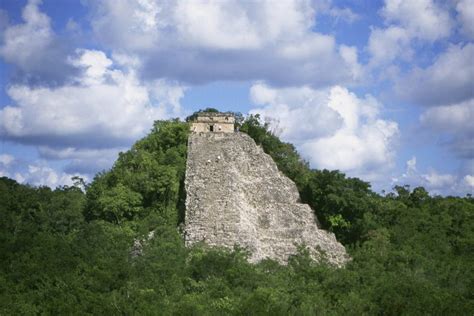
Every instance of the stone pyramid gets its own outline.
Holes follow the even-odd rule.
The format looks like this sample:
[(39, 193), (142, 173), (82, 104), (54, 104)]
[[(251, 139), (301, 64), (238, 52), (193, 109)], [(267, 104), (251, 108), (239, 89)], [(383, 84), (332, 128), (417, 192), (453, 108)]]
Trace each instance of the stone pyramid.
[(211, 246), (232, 247), (236, 244), (249, 250), (251, 254), (250, 261), (257, 262), (265, 258), (270, 258), (285, 264), (290, 255), (296, 253), (298, 245), (305, 244), (314, 258), (319, 258), (322, 251), (331, 264), (342, 266), (348, 259), (344, 246), (338, 242), (333, 234), (319, 228), (313, 210), (307, 205), (299, 202), (299, 194), (295, 184), (279, 171), (274, 161), (245, 133), (192, 133), (188, 140), (188, 153), (185, 184), (186, 194), (185, 241), (188, 246), (198, 242), (203, 242)]

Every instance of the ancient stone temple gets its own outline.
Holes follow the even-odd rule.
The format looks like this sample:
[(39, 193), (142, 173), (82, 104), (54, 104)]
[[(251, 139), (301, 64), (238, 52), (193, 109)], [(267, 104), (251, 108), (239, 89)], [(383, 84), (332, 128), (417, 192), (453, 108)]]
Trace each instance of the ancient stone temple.
[[(331, 263), (341, 267), (348, 259), (345, 249), (336, 239), (334, 235), (319, 228), (313, 211), (308, 205), (300, 203), (296, 185), (279, 171), (274, 161), (247, 134), (235, 132), (216, 132), (207, 129), (203, 132), (197, 132), (203, 129), (200, 124), (188, 138), (188, 154), (185, 184), (186, 192), (185, 241), (188, 246), (201, 241), (211, 246), (232, 247), (237, 244), (248, 249), (251, 253), (250, 262), (257, 262), (265, 258), (274, 259), (285, 264), (289, 256), (297, 251), (297, 246), (303, 244), (308, 247), (313, 257), (319, 258), (323, 252)], [(200, 122), (198, 117), (198, 123), (213, 124), (206, 119)], [(219, 120), (226, 117), (218, 115)], [(231, 130), (226, 127), (225, 131)]]
[(213, 132), (234, 133), (234, 128), (235, 118), (232, 113), (222, 113), (206, 112), (198, 113), (196, 118), (191, 124), (191, 131), (196, 133), (205, 132)]

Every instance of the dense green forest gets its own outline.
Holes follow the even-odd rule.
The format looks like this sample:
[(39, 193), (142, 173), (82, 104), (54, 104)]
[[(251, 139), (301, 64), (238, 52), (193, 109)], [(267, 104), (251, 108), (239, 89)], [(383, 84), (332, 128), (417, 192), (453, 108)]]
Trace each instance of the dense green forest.
[[(0, 315), (242, 315), (421, 315), (474, 315), (474, 200), (472, 196), (460, 197), (430, 196), (424, 188), (395, 187), (393, 192), (383, 195), (373, 192), (368, 183), (335, 171), (311, 169), (299, 156), (292, 145), (281, 142), (255, 115), (239, 121), (240, 131), (247, 133), (271, 155), (280, 169), (297, 184), (302, 200), (314, 209), (322, 226), (336, 234), (346, 247), (352, 258), (345, 268), (337, 269), (324, 262), (313, 262), (303, 248), (285, 267), (269, 260), (253, 265), (247, 262), (245, 249), (226, 250), (198, 248), (185, 249), (180, 230), (184, 217), (184, 197), (183, 184), (185, 171), (188, 124), (177, 120), (156, 122), (149, 135), (139, 141), (127, 152), (121, 153), (111, 170), (99, 173), (89, 185), (77, 178), (75, 185), (53, 189), (23, 185), (7, 178), (0, 178)], [(154, 231), (154, 238), (148, 238), (149, 231)]]

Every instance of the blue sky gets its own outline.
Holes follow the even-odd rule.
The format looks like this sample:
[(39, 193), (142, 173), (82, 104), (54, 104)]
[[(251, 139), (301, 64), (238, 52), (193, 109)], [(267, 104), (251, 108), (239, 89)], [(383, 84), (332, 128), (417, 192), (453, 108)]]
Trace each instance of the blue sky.
[(315, 168), (337, 169), (370, 182), (376, 191), (389, 190), (396, 185), (423, 186), (433, 193), (463, 195), (474, 191), (474, 5), (471, 0), (301, 1), (252, 1), (62, 0), (2, 0), (0, 6), (0, 174), (24, 183), (53, 186), (70, 184), (72, 176), (79, 175), (90, 181), (96, 172), (110, 168), (117, 156), (149, 131), (154, 120), (185, 116), (204, 107), (259, 114), (283, 140), (293, 143), (304, 158)]

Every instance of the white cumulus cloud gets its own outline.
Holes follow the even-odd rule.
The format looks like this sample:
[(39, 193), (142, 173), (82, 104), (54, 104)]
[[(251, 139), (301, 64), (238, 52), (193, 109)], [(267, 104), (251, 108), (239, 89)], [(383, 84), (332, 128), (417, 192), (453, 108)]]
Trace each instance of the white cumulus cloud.
[(454, 175), (448, 174), (440, 174), (435, 171), (431, 171), (427, 174), (423, 174), (422, 177), (425, 181), (429, 189), (438, 189), (447, 188), (448, 190), (452, 188), (452, 187), (456, 182), (456, 178)]
[(452, 195), (462, 195), (473, 192), (474, 188), (474, 176), (469, 174), (465, 175), (442, 172), (429, 167), (427, 171), (419, 171), (417, 168), (417, 161), (416, 157), (413, 157), (406, 162), (406, 169), (400, 178), (394, 179), (393, 184), (396, 185), (410, 185), (412, 188), (421, 186), (428, 190), (431, 194)]
[(461, 24), (462, 31), (468, 36), (471, 40), (474, 39), (474, 6), (472, 0), (461, 0), (456, 4), (456, 9), (458, 13), (458, 18)]
[(382, 15), (388, 23), (398, 23), (408, 31), (412, 37), (429, 40), (435, 40), (446, 37), (450, 34), (452, 26), (452, 22), (448, 11), (433, 0), (419, 0), (415, 1), (409, 0), (386, 0), (385, 5), (381, 11)]
[(433, 107), (424, 112), (421, 116), (421, 123), (426, 126), (429, 126), (439, 131), (444, 131), (454, 133), (474, 133), (474, 99), (472, 99), (458, 104)]
[(425, 68), (416, 68), (412, 70), (406, 75), (400, 77), (396, 83), (396, 90), (400, 96), (419, 104), (430, 105), (440, 105), (460, 102), (474, 97), (474, 43), (452, 45), (437, 57), (432, 64)]
[(420, 122), (423, 127), (440, 136), (446, 136), (447, 139), (442, 144), (449, 147), (452, 152), (460, 158), (474, 159), (474, 99), (469, 100), (461, 103), (450, 105), (433, 107), (424, 112), (420, 118)]
[(109, 169), (118, 157), (119, 152), (124, 152), (128, 150), (128, 147), (106, 148), (96, 148), (98, 149), (67, 147), (56, 148), (47, 146), (39, 146), (38, 150), (40, 157), (48, 161), (63, 160), (69, 162), (64, 166), (64, 171), (68, 173), (94, 174), (101, 171)]
[(8, 154), (0, 154), (0, 164), (4, 166), (8, 166), (15, 160), (13, 156)]
[(18, 142), (40, 145), (71, 147), (107, 148), (128, 145), (134, 140), (144, 135), (151, 127), (154, 120), (180, 114), (179, 99), (183, 96), (184, 90), (181, 86), (158, 80), (144, 84), (136, 76), (133, 70), (124, 71), (113, 67), (113, 62), (101, 51), (81, 50), (77, 58), (70, 62), (80, 68), (81, 74), (76, 78), (74, 83), (52, 88), (48, 87), (32, 87), (24, 85), (13, 85), (7, 89), (7, 93), (13, 101), (13, 105), (7, 106), (0, 110), (0, 136), (7, 139), (12, 139)]
[(30, 165), (29, 164), (27, 173), (22, 175), (24, 179), (23, 182), (27, 182), (33, 185), (38, 186), (44, 186), (55, 187), (59, 185), (66, 184), (72, 184), (72, 181), (70, 180), (70, 176), (64, 173), (59, 174), (51, 168), (46, 166)]
[(452, 33), (453, 23), (448, 9), (443, 7), (438, 3), (432, 0), (420, 0), (416, 1), (406, 0), (385, 0), (384, 6), (380, 12), (386, 23), (387, 27), (376, 27), (372, 29), (368, 43), (368, 50), (371, 56), (370, 66), (380, 66), (390, 63), (399, 58), (409, 60), (414, 53), (412, 46), (414, 40), (430, 42), (446, 38)]
[(466, 175), (463, 179), (466, 184), (474, 191), (474, 175)]
[[(280, 85), (309, 84), (313, 86), (322, 86), (342, 82), (349, 82), (355, 79), (359, 73), (355, 70), (358, 65), (356, 48), (340, 50), (334, 36), (321, 34), (314, 31), (315, 19), (318, 14), (330, 15), (332, 7), (319, 5), (317, 1), (298, 0), (266, 1), (183, 1), (127, 0), (117, 1), (107, 0), (99, 2), (88, 2), (92, 10), (92, 27), (97, 37), (111, 50), (139, 56), (142, 63), (142, 69), (146, 78), (168, 77), (185, 82), (198, 83), (220, 80), (262, 80)], [(350, 14), (351, 10), (345, 10), (344, 16)]]
[(59, 171), (44, 160), (28, 160), (27, 157), (16, 157), (10, 154), (0, 154), (0, 177), (8, 177), (13, 179), (20, 183), (33, 185), (36, 186), (47, 186), (54, 188), (58, 186), (69, 185), (73, 184), (71, 177), (78, 176), (89, 182), (92, 178), (87, 174), (76, 171)]
[(0, 49), (0, 55), (8, 61), (16, 64), (23, 68), (33, 67), (38, 62), (37, 57), (45, 50), (49, 47), (53, 40), (53, 33), (50, 26), (50, 20), (48, 16), (39, 11), (38, 5), (41, 1), (34, 1), (30, 0), (24, 8), (22, 12), (23, 24), (14, 25), (7, 28), (4, 34), (4, 42)]
[(7, 25), (1, 37), (3, 40), (0, 44), (0, 56), (7, 62), (15, 65), (30, 78), (56, 82), (62, 80), (74, 70), (68, 65), (65, 58), (67, 49), (63, 40), (59, 40), (51, 27), (51, 19), (39, 9), (42, 0), (29, 0), (22, 11), (22, 15), (23, 23), (12, 25)]
[(79, 49), (75, 52), (80, 56), (76, 58), (69, 58), (69, 62), (76, 67), (84, 71), (83, 77), (78, 78), (78, 81), (84, 85), (90, 85), (99, 84), (103, 83), (106, 75), (113, 63), (113, 61), (108, 58), (104, 52), (95, 50), (89, 50)]
[(264, 117), (268, 117), (281, 133), (281, 137), (286, 141), (295, 142), (298, 148), (314, 167), (319, 168), (338, 169), (370, 180), (375, 179), (375, 171), (387, 171), (393, 166), (394, 148), (399, 132), (397, 123), (379, 118), (381, 106), (374, 97), (369, 95), (361, 98), (343, 87), (337, 86), (328, 89), (316, 90), (306, 87), (277, 89), (258, 84), (252, 87), (251, 96), (254, 103), (260, 106), (251, 113), (259, 113)]
[(395, 59), (401, 57), (407, 60), (414, 54), (410, 46), (410, 36), (406, 29), (396, 26), (392, 26), (384, 29), (379, 29), (377, 28), (372, 30), (369, 39), (368, 46), (368, 50), (371, 55), (371, 65), (380, 65), (391, 62)]

